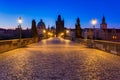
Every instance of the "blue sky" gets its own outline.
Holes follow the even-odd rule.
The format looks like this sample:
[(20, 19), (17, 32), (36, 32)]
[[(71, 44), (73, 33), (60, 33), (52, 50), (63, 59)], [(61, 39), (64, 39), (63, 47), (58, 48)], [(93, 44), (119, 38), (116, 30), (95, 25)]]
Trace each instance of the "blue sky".
[(92, 18), (96, 18), (98, 21), (98, 23), (96, 27), (100, 27), (99, 26), (101, 22), (101, 19), (103, 15), (106, 17), (106, 22), (108, 23), (108, 27), (113, 28), (120, 28), (120, 4), (119, 6), (120, 2), (119, 0), (0, 0), (0, 27), (5, 28), (16, 28), (18, 24), (17, 22), (17, 18), (20, 16), (23, 18), (23, 22), (22, 26), (23, 28), (27, 28), (27, 27), (31, 28), (31, 23), (32, 19), (35, 19), (37, 23), (41, 20), (39, 19), (43, 19), (44, 23), (45, 21), (46, 26), (50, 25), (51, 26), (55, 26), (55, 22), (57, 18), (58, 14), (61, 14), (65, 21), (65, 26), (68, 27), (74, 28), (75, 22), (76, 22), (76, 18), (79, 17), (81, 21), (81, 27), (83, 28), (88, 27), (92, 27), (90, 22)]

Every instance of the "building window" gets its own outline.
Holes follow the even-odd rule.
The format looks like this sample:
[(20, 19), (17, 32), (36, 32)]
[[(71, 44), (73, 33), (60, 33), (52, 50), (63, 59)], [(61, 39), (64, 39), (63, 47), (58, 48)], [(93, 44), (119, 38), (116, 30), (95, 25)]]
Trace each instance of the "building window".
[(117, 36), (112, 36), (112, 39), (117, 39)]

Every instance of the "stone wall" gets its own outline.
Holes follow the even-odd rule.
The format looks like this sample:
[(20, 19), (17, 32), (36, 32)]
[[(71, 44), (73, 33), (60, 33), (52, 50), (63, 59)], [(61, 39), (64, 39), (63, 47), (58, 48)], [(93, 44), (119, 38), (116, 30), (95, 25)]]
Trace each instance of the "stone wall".
[(99, 40), (95, 40), (85, 39), (87, 40), (83, 39), (79, 39), (79, 43), (80, 42), (85, 45), (86, 45), (90, 48), (94, 48), (102, 50), (113, 54), (120, 55), (120, 43), (118, 42), (107, 41)]
[(94, 43), (94, 47), (101, 50), (114, 54), (120, 55), (120, 43), (118, 42), (105, 41), (95, 40)]
[(21, 45), (20, 43), (20, 39), (6, 40), (1, 40), (0, 43), (0, 53), (14, 49), (21, 47), (23, 47), (29, 44), (31, 44), (35, 42), (36, 41), (32, 38), (24, 38), (26, 39), (21, 39)]

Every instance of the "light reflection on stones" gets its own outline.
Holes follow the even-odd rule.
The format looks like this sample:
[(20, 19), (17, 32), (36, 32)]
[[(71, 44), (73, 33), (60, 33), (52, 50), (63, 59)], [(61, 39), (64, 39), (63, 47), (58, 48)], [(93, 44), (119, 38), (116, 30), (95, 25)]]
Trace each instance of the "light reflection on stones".
[[(48, 40), (44, 40), (44, 44), (43, 42), (36, 44), (29, 45), (28, 47), (24, 48), (18, 49), (11, 51), (5, 53), (0, 55), (0, 58), (3, 57), (5, 58), (0, 59), (0, 79), (3, 80), (118, 80), (120, 77), (120, 65), (119, 60), (120, 62), (120, 57), (115, 55), (113, 55), (97, 50), (86, 48), (84, 46), (67, 41), (69, 42), (67, 42), (64, 40), (62, 40), (62, 42), (58, 39), (52, 39)], [(54, 43), (55, 40), (55, 45)], [(67, 44), (67, 48), (66, 46)]]

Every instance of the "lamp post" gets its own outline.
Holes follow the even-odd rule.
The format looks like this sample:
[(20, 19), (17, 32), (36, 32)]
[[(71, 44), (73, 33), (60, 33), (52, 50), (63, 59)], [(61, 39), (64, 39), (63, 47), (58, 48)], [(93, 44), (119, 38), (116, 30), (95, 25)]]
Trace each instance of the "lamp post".
[(65, 32), (65, 36), (68, 40), (70, 33), (71, 32), (67, 29)]
[[(95, 37), (96, 39), (95, 27), (96, 23), (97, 25), (97, 21), (94, 17), (94, 19), (92, 19), (91, 23), (93, 27), (93, 33), (94, 33), (95, 33)], [(93, 35), (93, 39), (94, 38), (94, 34)]]
[(47, 30), (44, 29), (43, 32), (42, 36), (43, 35), (42, 37), (45, 38), (47, 38)]
[(69, 34), (71, 32), (68, 30), (66, 30), (66, 33)]
[(93, 39), (96, 39), (95, 26), (97, 24), (97, 20), (95, 19), (96, 18), (92, 19), (91, 23), (93, 27), (93, 31), (92, 38), (92, 47), (94, 47), (94, 43)]
[(21, 31), (22, 27), (21, 29), (22, 19), (20, 16), (18, 19), (18, 25), (19, 33), (20, 45), (19, 47), (21, 47), (21, 40), (22, 36)]

